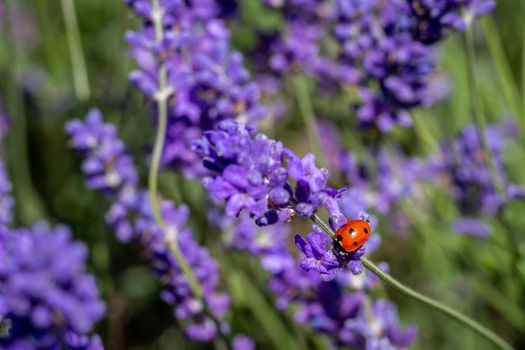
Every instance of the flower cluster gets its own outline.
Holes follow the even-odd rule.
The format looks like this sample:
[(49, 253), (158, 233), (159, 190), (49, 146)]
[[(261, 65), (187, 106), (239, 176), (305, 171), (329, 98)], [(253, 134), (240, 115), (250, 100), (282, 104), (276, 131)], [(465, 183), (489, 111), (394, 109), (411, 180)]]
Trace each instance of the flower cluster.
[[(170, 245), (177, 244), (202, 287), (205, 301), (217, 319), (221, 319), (228, 309), (229, 299), (227, 295), (215, 291), (218, 283), (218, 266), (206, 249), (201, 246), (194, 240), (192, 232), (185, 225), (189, 212), (185, 206), (176, 207), (171, 201), (161, 201), (161, 213), (167, 226), (167, 231), (161, 229), (155, 219), (150, 203), (148, 192), (137, 188), (137, 172), (130, 157), (126, 152), (122, 141), (118, 138), (113, 125), (104, 123), (100, 111), (94, 110), (89, 113), (85, 121), (73, 120), (65, 126), (71, 138), (70, 144), (85, 157), (82, 169), (88, 179), (88, 186), (103, 192), (109, 196), (113, 203), (106, 216), (106, 221), (115, 231), (121, 240), (125, 241), (133, 238), (140, 240), (151, 261), (154, 271), (165, 286), (161, 298), (173, 306), (176, 319), (182, 321), (190, 321), (185, 328), (187, 336), (193, 340), (207, 341), (217, 336), (221, 326), (227, 329), (227, 325), (218, 325), (206, 314), (202, 300), (194, 296), (189, 283), (175, 259), (170, 249)], [(121, 179), (120, 181), (102, 181), (105, 186), (92, 186), (90, 181), (93, 177), (104, 179), (110, 178)], [(92, 167), (85, 164), (101, 164), (103, 167)], [(117, 164), (126, 165), (121, 167), (115, 166)]]
[[(376, 0), (270, 1), (263, 0), (266, 4), (282, 12), (286, 20), (283, 31), (270, 37), (274, 40), (259, 49), (268, 51), (267, 66), (280, 72), (301, 69), (324, 82), (331, 81), (356, 87), (360, 99), (355, 105), (360, 124), (365, 127), (373, 127), (387, 133), (395, 125), (410, 126), (412, 122), (409, 113), (410, 109), (422, 105), (428, 105), (438, 98), (431, 88), (434, 70), (433, 45), (447, 37), (451, 32), (464, 30), (473, 19), (490, 11), (494, 6), (494, 0), (398, 0), (388, 1)], [(338, 57), (320, 49), (331, 32), (338, 43)]]
[(351, 195), (343, 197), (342, 206), (352, 212), (359, 211), (351, 209), (352, 205), (360, 207), (359, 201), (365, 203), (366, 209), (374, 209), (379, 213), (383, 215), (390, 213), (392, 208), (403, 199), (413, 195), (417, 190), (417, 182), (423, 179), (425, 171), (424, 161), (419, 159), (406, 156), (399, 147), (392, 146), (388, 149), (370, 150), (364, 159), (357, 159), (356, 155), (350, 152), (343, 154), (341, 162), (346, 179), (351, 186)]
[[(206, 313), (204, 302), (212, 312), (214, 317), (222, 320), (229, 307), (229, 295), (216, 291), (219, 277), (217, 263), (209, 254), (207, 250), (196, 242), (190, 229), (184, 226), (190, 211), (184, 206), (177, 208), (171, 202), (165, 201), (162, 204), (161, 212), (168, 226), (168, 233), (159, 228), (154, 219), (146, 192), (143, 192), (143, 198), (139, 200), (143, 210), (137, 213), (136, 229), (141, 236), (141, 240), (150, 258), (152, 267), (164, 286), (161, 296), (162, 300), (174, 307), (174, 317), (180, 321), (191, 321), (185, 328), (186, 335), (192, 340), (201, 341), (209, 341), (218, 336), (219, 332), (228, 332), (228, 325), (224, 322), (219, 325)], [(202, 289), (204, 301), (196, 297), (193, 293), (190, 285), (170, 249), (171, 244), (177, 244)]]
[(434, 71), (433, 54), (431, 45), (446, 37), (452, 30), (464, 30), (468, 21), (491, 10), (494, 4), (491, 0), (474, 1), (450, 0), (438, 1), (434, 0), (358, 1), (354, 0), (350, 1), (338, 0), (339, 22), (335, 28), (335, 33), (342, 46), (342, 61), (354, 67), (359, 67), (361, 75), (357, 85), (362, 102), (357, 105), (357, 112), (361, 123), (368, 126), (373, 125), (383, 131), (389, 131), (394, 125), (409, 126), (412, 122), (407, 112), (413, 107), (430, 104), (433, 100), (433, 92), (429, 90), (431, 77)]
[(0, 319), (7, 321), (9, 326), (8, 336), (0, 339), (0, 348), (5, 349), (62, 349), (65, 343), (69, 348), (92, 350), (103, 349), (98, 335), (91, 338), (86, 335), (97, 321), (101, 319), (105, 311), (104, 303), (100, 300), (94, 276), (85, 273), (85, 267), (88, 251), (84, 244), (73, 241), (70, 230), (62, 225), (53, 229), (42, 223), (35, 226), (31, 229), (21, 229), (0, 233), (0, 305)]
[(86, 177), (86, 185), (90, 188), (118, 197), (107, 214), (107, 220), (115, 231), (119, 240), (126, 242), (135, 237), (136, 232), (127, 218), (127, 214), (133, 207), (137, 194), (138, 175), (133, 163), (132, 157), (126, 151), (124, 143), (118, 137), (116, 128), (110, 124), (105, 124), (101, 112), (94, 108), (88, 114), (85, 121), (73, 120), (66, 125), (66, 131), (70, 137), (70, 146), (83, 155), (82, 169)]
[(66, 129), (71, 138), (71, 147), (78, 151), (83, 153), (85, 157), (82, 164), (82, 169), (86, 176), (86, 183), (89, 188), (101, 191), (118, 191), (125, 187), (135, 187), (138, 179), (131, 155), (127, 154), (125, 150), (125, 145), (117, 137), (117, 131), (114, 125), (108, 124), (104, 124), (102, 116), (99, 110), (94, 109), (87, 115), (85, 123), (75, 120), (68, 123)]
[[(486, 134), (489, 156), (480, 144), (480, 134), (477, 128), (472, 125), (467, 126), (461, 130), (458, 137), (450, 142), (443, 142), (440, 154), (430, 157), (428, 161), (428, 171), (438, 183), (447, 186), (452, 196), (458, 205), (463, 217), (453, 222), (453, 229), (458, 232), (478, 237), (486, 237), (489, 232), (487, 224), (482, 218), (483, 214), (493, 218), (505, 204), (512, 200), (525, 198), (525, 188), (519, 185), (508, 183), (503, 166), (502, 153), (507, 143), (514, 135), (515, 126), (511, 123), (499, 125), (491, 125), (487, 127)], [(500, 183), (501, 191), (497, 189), (495, 181)], [(491, 174), (491, 167), (489, 162), (493, 162), (494, 170)]]
[[(284, 148), (282, 144), (261, 134), (256, 134), (255, 130), (244, 124), (229, 119), (218, 124), (217, 130), (205, 132), (203, 137), (194, 144), (194, 151), (203, 158), (203, 163), (213, 174), (204, 179), (204, 185), (214, 199), (226, 201), (226, 213), (230, 216), (237, 216), (243, 209), (260, 225), (269, 225), (290, 219), (295, 213), (305, 217), (311, 216), (323, 203), (324, 196), (338, 198), (345, 189), (339, 191), (327, 186), (328, 170), (316, 167), (314, 155), (310, 154), (301, 159), (290, 150)], [(287, 163), (286, 168), (284, 163), (285, 159)]]
[[(395, 306), (384, 299), (372, 299), (369, 292), (378, 286), (379, 280), (374, 274), (367, 272), (355, 275), (349, 271), (337, 271), (336, 257), (329, 247), (329, 240), (325, 233), (315, 231), (305, 238), (296, 235), (296, 241), (303, 253), (299, 259), (293, 256), (286, 248), (286, 237), (290, 226), (280, 224), (262, 228), (257, 226), (248, 216), (244, 215), (239, 220), (239, 225), (232, 228), (231, 244), (235, 248), (261, 257), (261, 266), (270, 273), (269, 288), (275, 296), (276, 307), (280, 310), (289, 308), (294, 310), (294, 319), (315, 331), (329, 336), (336, 347), (353, 347), (361, 349), (406, 348), (410, 347), (415, 338), (417, 330), (413, 324), (404, 329), (399, 323)], [(329, 205), (332, 222), (345, 222), (346, 218), (338, 211), (337, 202), (333, 201)], [(368, 251), (372, 252), (378, 247), (380, 240), (378, 235), (374, 235), (367, 244)], [(357, 259), (349, 263), (358, 269), (363, 269)], [(381, 269), (388, 270), (388, 265), (380, 262)], [(331, 265), (324, 262), (325, 259), (335, 263)], [(319, 272), (323, 278), (319, 280)]]
[[(73, 241), (71, 231), (65, 226), (50, 227), (42, 222), (31, 228), (12, 228), (15, 201), (12, 195), (12, 185), (7, 173), (4, 162), (0, 160), (0, 347), (7, 350), (24, 349), (56, 349), (103, 350), (102, 342), (98, 335), (89, 336), (93, 326), (105, 315), (105, 306), (100, 298), (94, 276), (86, 273), (85, 265), (88, 254), (87, 247), (82, 243)], [(0, 145), (3, 146), (3, 141), (9, 130), (9, 118), (0, 104)]]
[[(277, 307), (284, 308), (291, 304), (296, 306), (295, 321), (307, 325), (317, 332), (328, 334), (337, 347), (346, 346), (366, 349), (399, 348), (409, 348), (415, 338), (416, 328), (412, 325), (405, 329), (400, 326), (397, 319), (397, 312), (394, 305), (383, 299), (372, 300), (368, 292), (379, 284), (377, 277), (369, 272), (364, 272), (356, 277), (353, 268), (362, 269), (358, 260), (351, 260), (355, 267), (350, 267), (350, 271), (340, 271), (327, 279), (319, 280), (318, 275), (314, 270), (326, 269), (326, 276), (330, 276), (330, 272), (324, 260), (330, 252), (323, 251), (327, 239), (325, 234), (314, 232), (307, 237), (309, 241), (304, 249), (305, 255), (301, 262), (301, 269), (294, 264), (281, 270), (273, 275), (269, 283), (269, 287), (277, 296)], [(366, 244), (371, 252), (379, 245), (378, 236)], [(308, 245), (313, 250), (318, 249), (314, 255), (309, 255)], [(316, 264), (325, 266), (314, 268), (309, 264)], [(388, 269), (387, 264), (380, 264), (382, 269)], [(373, 312), (366, 312), (371, 305)], [(323, 260), (315, 260), (322, 255)], [(307, 264), (308, 270), (304, 269)]]
[(335, 28), (335, 33), (342, 46), (342, 60), (347, 64), (359, 68), (360, 76), (358, 87), (362, 102), (357, 105), (357, 114), (362, 125), (378, 127), (381, 131), (388, 131), (395, 125), (409, 126), (412, 122), (406, 110), (423, 103), (427, 95), (427, 82), (433, 70), (431, 50), (411, 36), (411, 17), (408, 11), (408, 4), (403, 1), (369, 1), (365, 2), (355, 1), (338, 1), (339, 21)]
[(325, 78), (345, 84), (352, 84), (356, 82), (357, 75), (355, 69), (325, 55), (320, 48), (322, 39), (328, 36), (333, 23), (337, 20), (337, 11), (336, 2), (331, 0), (308, 0), (304, 1), (286, 0), (282, 1), (262, 0), (265, 5), (282, 13), (285, 20), (283, 29), (277, 33), (261, 33), (259, 46), (254, 54), (254, 58), (264, 70), (265, 64), (273, 72), (279, 74), (292, 71), (302, 71), (321, 79)]
[[(240, 53), (232, 51), (230, 47), (230, 34), (222, 20), (215, 18), (220, 12), (215, 1), (186, 2), (182, 1), (170, 1), (162, 2), (160, 19), (154, 18), (148, 1), (131, 1), (127, 4), (139, 15), (144, 18), (145, 24), (141, 31), (128, 33), (127, 37), (132, 54), (141, 69), (130, 73), (130, 80), (148, 99), (157, 99), (169, 95), (168, 125), (164, 151), (162, 157), (162, 165), (177, 167), (189, 176), (202, 175), (204, 170), (198, 158), (191, 150), (192, 143), (201, 136), (203, 131), (211, 129), (220, 121), (226, 119), (237, 119), (252, 123), (263, 115), (264, 111), (259, 103), (260, 92), (257, 84), (248, 82), (249, 74), (243, 66), (243, 58)], [(167, 73), (167, 84), (162, 92), (158, 80), (160, 64), (165, 66)], [(150, 21), (162, 20), (162, 38), (155, 37)]]
[[(222, 121), (215, 131), (207, 131), (202, 139), (195, 143), (195, 151), (202, 156), (204, 165), (214, 174), (204, 179), (204, 185), (214, 199), (226, 202), (226, 215), (231, 216), (245, 215), (251, 218), (257, 225), (264, 226), (292, 219), (295, 214), (305, 217), (311, 217), (319, 208), (324, 207), (329, 211), (332, 229), (336, 230), (347, 222), (337, 203), (347, 188), (337, 190), (327, 186), (328, 170), (316, 167), (314, 155), (309, 154), (301, 159), (289, 149), (284, 149), (281, 143), (270, 139), (241, 123), (233, 121)], [(342, 268), (347, 267), (353, 274), (362, 273), (360, 258), (365, 252), (365, 247), (350, 253), (343, 250), (336, 244), (318, 227), (314, 225), (314, 232), (308, 235), (306, 240), (300, 236), (296, 236), (295, 244), (305, 255), (300, 266), (305, 270), (316, 270), (323, 280), (332, 280)], [(246, 218), (243, 216), (241, 229), (236, 231), (240, 239), (239, 245), (245, 249), (253, 246), (244, 243), (246, 234), (249, 238), (255, 237), (252, 229), (243, 230)], [(279, 256), (281, 244), (269, 246), (275, 248)], [(253, 253), (258, 254), (257, 249), (252, 249)]]
[(411, 27), (414, 38), (426, 45), (433, 44), (448, 36), (452, 32), (463, 32), (473, 19), (489, 12), (494, 8), (495, 4), (493, 0), (408, 0), (410, 7), (411, 13), (414, 23)]

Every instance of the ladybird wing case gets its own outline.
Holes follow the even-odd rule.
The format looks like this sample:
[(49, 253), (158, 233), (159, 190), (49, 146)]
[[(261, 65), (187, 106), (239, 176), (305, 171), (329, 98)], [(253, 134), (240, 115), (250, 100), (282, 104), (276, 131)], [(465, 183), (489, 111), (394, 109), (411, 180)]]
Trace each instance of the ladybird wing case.
[(369, 234), (371, 229), (369, 223), (365, 221), (359, 220), (349, 220), (347, 223), (337, 230), (336, 236), (334, 237), (344, 249), (348, 252), (352, 252), (360, 248), (368, 239)]

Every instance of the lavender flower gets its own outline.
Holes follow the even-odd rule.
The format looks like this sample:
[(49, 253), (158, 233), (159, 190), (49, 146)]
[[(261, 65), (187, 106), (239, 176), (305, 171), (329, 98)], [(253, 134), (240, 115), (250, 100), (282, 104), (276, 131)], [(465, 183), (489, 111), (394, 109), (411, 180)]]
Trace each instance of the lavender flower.
[(93, 109), (88, 114), (85, 122), (74, 120), (66, 124), (66, 131), (69, 135), (71, 147), (84, 156), (82, 169), (86, 176), (87, 187), (112, 195), (117, 195), (119, 200), (113, 205), (107, 216), (107, 220), (111, 223), (121, 241), (128, 241), (133, 238), (134, 231), (130, 222), (124, 218), (127, 212), (133, 204), (136, 196), (136, 188), (138, 180), (138, 176), (130, 155), (126, 152), (124, 144), (118, 137), (116, 128), (110, 124), (104, 124), (100, 110)]
[[(268, 5), (280, 11), (285, 19), (285, 24), (281, 32), (272, 35), (267, 33), (261, 39), (262, 44), (258, 49), (257, 56), (259, 64), (280, 72), (296, 71), (300, 69), (318, 79), (322, 84), (336, 86), (340, 84), (355, 87), (360, 99), (354, 104), (361, 126), (376, 128), (383, 132), (388, 132), (396, 125), (407, 127), (412, 124), (409, 113), (412, 108), (432, 104), (437, 95), (431, 90), (434, 70), (433, 46), (455, 31), (463, 31), (472, 20), (492, 10), (495, 1), (489, 0), (403, 0), (383, 1), (379, 0), (275, 1), (262, 1)], [(324, 52), (321, 48), (331, 33), (339, 43), (338, 57), (331, 52)]]
[[(287, 174), (286, 170), (282, 165), (282, 161), (284, 149), (281, 143), (267, 138), (263, 135), (255, 135), (254, 130), (244, 124), (231, 121), (223, 121), (218, 126), (216, 131), (209, 131), (205, 133), (204, 137), (195, 143), (194, 150), (202, 157), (204, 166), (218, 174), (213, 177), (207, 177), (204, 181), (204, 186), (216, 200), (226, 200), (226, 214), (230, 216), (236, 216), (243, 210), (259, 219), (264, 219), (264, 215), (270, 212), (275, 214), (275, 210), (269, 208), (268, 198), (275, 202), (276, 206), (286, 207), (291, 199), (291, 193), (285, 189)], [(286, 216), (281, 221), (289, 217), (292, 211), (285, 211)], [(277, 216), (272, 218), (273, 223), (277, 221)]]
[[(10, 328), (8, 336), (0, 339), (0, 345), (5, 349), (33, 348), (38, 349), (60, 349), (64, 342), (80, 349), (101, 349), (100, 341), (97, 337), (90, 341), (83, 335), (88, 333), (96, 322), (101, 319), (105, 311), (104, 303), (100, 300), (94, 277), (86, 273), (84, 264), (87, 258), (87, 249), (84, 244), (72, 241), (70, 230), (62, 225), (52, 229), (44, 224), (39, 224), (30, 229), (20, 229), (9, 232), (3, 232), (0, 236), (0, 250), (2, 254), (0, 258), (0, 319), (9, 320)], [(81, 343), (72, 339), (84, 339)], [(55, 254), (58, 250), (62, 254)]]
[[(401, 327), (398, 322), (396, 308), (390, 303), (381, 299), (371, 300), (367, 293), (380, 285), (379, 280), (374, 274), (367, 272), (355, 275), (329, 262), (337, 262), (337, 258), (329, 246), (330, 240), (324, 233), (315, 232), (304, 238), (297, 235), (295, 239), (299, 249), (305, 254), (297, 261), (286, 248), (286, 243), (279, 235), (276, 244), (271, 244), (268, 240), (275, 236), (273, 229), (280, 225), (257, 227), (249, 217), (244, 215), (240, 219), (238, 228), (234, 228), (232, 241), (237, 249), (245, 250), (261, 257), (261, 266), (270, 273), (269, 288), (274, 294), (276, 307), (280, 310), (289, 308), (294, 310), (294, 319), (317, 332), (328, 335), (337, 347), (350, 346), (360, 349), (379, 348), (408, 348), (413, 343), (417, 329), (412, 325), (407, 328)], [(325, 203), (331, 215), (331, 222), (346, 222), (335, 199), (331, 198)], [(373, 235), (366, 244), (369, 254), (378, 248), (380, 240), (378, 235)], [(270, 235), (262, 244), (250, 244), (243, 238), (259, 237), (265, 234)], [(222, 227), (229, 231), (228, 222), (214, 214), (214, 222), (220, 222)], [(380, 262), (379, 267), (387, 272), (388, 265)], [(373, 305), (371, 314), (366, 313), (367, 305)], [(265, 263), (265, 259), (273, 259), (273, 264)], [(245, 243), (236, 244), (239, 239)], [(357, 258), (349, 263), (359, 261)], [(262, 247), (272, 247), (267, 250)], [(369, 219), (362, 214), (364, 219)]]
[[(268, 225), (289, 219), (295, 213), (307, 217), (311, 216), (322, 204), (321, 196), (326, 195), (338, 198), (343, 191), (337, 191), (327, 186), (328, 171), (316, 167), (314, 155), (308, 154), (302, 160), (290, 150), (285, 150), (280, 142), (272, 140), (261, 134), (255, 134), (253, 129), (242, 123), (227, 120), (220, 123), (215, 131), (208, 131), (194, 146), (194, 150), (203, 158), (203, 164), (215, 175), (204, 178), (204, 185), (214, 199), (226, 201), (226, 215), (237, 216), (243, 210), (255, 219), (259, 225)], [(282, 165), (285, 157), (289, 163), (287, 169)], [(294, 187), (290, 184), (291, 179), (296, 182)]]
[(356, 108), (361, 123), (366, 126), (374, 126), (383, 131), (389, 131), (394, 125), (409, 126), (412, 122), (406, 110), (421, 104), (426, 95), (426, 83), (433, 68), (431, 53), (423, 44), (413, 39), (410, 30), (410, 18), (408, 14), (407, 4), (401, 1), (382, 2), (378, 1), (338, 1), (339, 22), (335, 28), (336, 35), (342, 46), (342, 60), (347, 64), (361, 68), (361, 76), (358, 85), (362, 101)]
[(70, 332), (66, 334), (66, 339), (65, 341), (68, 347), (73, 350), (104, 350), (100, 337), (97, 335), (91, 337), (80, 335)]
[(464, 31), (469, 24), (473, 19), (489, 12), (494, 8), (495, 4), (493, 0), (408, 0), (415, 23), (413, 25), (413, 35), (419, 41), (427, 45), (440, 41), (454, 31)]
[(103, 123), (102, 114), (98, 109), (92, 109), (87, 116), (85, 124), (77, 120), (72, 121), (67, 124), (66, 130), (71, 137), (71, 146), (78, 151), (84, 153), (86, 157), (82, 164), (82, 169), (86, 175), (87, 179), (87, 186), (90, 188), (103, 191), (118, 191), (122, 188), (129, 186), (134, 187), (137, 183), (137, 173), (132, 163), (132, 159), (130, 155), (126, 154), (124, 144), (117, 137), (117, 129), (112, 125)]
[(300, 264), (303, 269), (307, 271), (314, 269), (320, 274), (322, 279), (326, 281), (333, 279), (339, 269), (339, 263), (335, 255), (331, 250), (327, 250), (327, 245), (331, 244), (329, 236), (328, 238), (325, 232), (311, 232), (307, 237), (307, 241), (300, 235), (295, 235), (295, 243), (298, 249), (305, 255)]
[[(244, 68), (242, 55), (230, 49), (230, 33), (222, 21), (216, 18), (219, 13), (216, 3), (212, 1), (194, 2), (171, 1), (162, 4), (164, 29), (162, 42), (157, 44), (150, 26), (151, 16), (149, 4), (143, 1), (128, 1), (128, 5), (140, 16), (146, 18), (143, 31), (127, 33), (132, 53), (141, 70), (130, 73), (130, 80), (148, 99), (154, 99), (163, 94), (170, 94), (170, 104), (166, 142), (162, 158), (162, 164), (183, 170), (187, 176), (203, 175), (204, 171), (198, 157), (192, 152), (191, 147), (194, 141), (201, 137), (203, 131), (212, 129), (221, 120), (234, 118), (252, 123), (263, 115), (264, 111), (259, 103), (260, 93), (257, 84), (248, 82), (249, 74)], [(168, 80), (168, 91), (159, 91), (157, 79), (159, 62), (164, 62), (167, 70)]]
[(345, 153), (342, 158), (342, 166), (348, 183), (352, 184), (348, 194), (342, 197), (341, 205), (349, 216), (354, 216), (360, 211), (373, 209), (384, 215), (392, 211), (394, 206), (406, 198), (415, 197), (418, 191), (418, 182), (425, 177), (426, 168), (423, 160), (404, 155), (399, 146), (391, 145), (388, 149), (370, 150), (364, 159), (359, 159), (351, 152)]
[[(336, 347), (352, 347), (360, 349), (407, 348), (413, 343), (416, 333), (416, 328), (412, 325), (407, 328), (402, 328), (398, 323), (396, 309), (392, 304), (383, 299), (371, 300), (367, 292), (378, 285), (378, 277), (368, 272), (356, 276), (346, 272), (342, 271), (329, 281), (319, 280), (317, 271), (313, 269), (307, 271), (296, 265), (292, 265), (274, 273), (270, 279), (269, 286), (276, 296), (276, 306), (280, 309), (291, 307), (295, 311), (294, 318), (297, 322), (305, 325), (317, 332), (328, 335)], [(369, 315), (366, 310), (371, 303), (372, 311)], [(388, 269), (384, 264), (380, 264), (381, 268)]]
[[(161, 296), (165, 302), (174, 306), (174, 317), (180, 321), (191, 320), (191, 324), (186, 329), (186, 334), (190, 339), (200, 341), (208, 341), (216, 337), (218, 333), (227, 330), (227, 324), (218, 325), (224, 329), (218, 329), (214, 321), (206, 315), (203, 302), (194, 296), (188, 281), (168, 248), (170, 244), (178, 244), (186, 260), (191, 267), (194, 274), (202, 287), (205, 302), (217, 318), (222, 319), (229, 306), (229, 298), (227, 294), (215, 292), (218, 281), (218, 266), (206, 249), (200, 246), (194, 239), (191, 230), (184, 227), (189, 212), (186, 207), (175, 208), (171, 202), (164, 202), (162, 206), (162, 214), (167, 220), (169, 231), (164, 233), (156, 225), (150, 209), (137, 220), (137, 228), (142, 231), (142, 243), (147, 247), (155, 272), (165, 286)], [(170, 242), (173, 238), (177, 241)]]
[[(430, 157), (428, 161), (428, 173), (432, 175), (431, 179), (439, 179), (438, 183), (444, 184), (458, 204), (460, 210), (464, 217), (453, 224), (454, 230), (463, 233), (478, 237), (485, 237), (488, 233), (488, 225), (483, 221), (482, 216), (494, 216), (510, 201), (524, 198), (525, 190), (522, 186), (510, 183), (506, 177), (502, 156), (502, 153), (510, 138), (515, 137), (513, 122), (500, 125), (491, 125), (487, 127), (488, 148), (495, 166), (495, 171), (492, 175), (486, 163), (489, 159), (479, 140), (479, 134), (475, 126), (470, 125), (462, 129), (458, 137), (451, 142), (442, 144), (440, 154)], [(503, 193), (498, 193), (493, 181), (499, 181), (502, 185)]]
[(269, 40), (265, 44), (266, 48), (262, 48), (262, 52), (267, 51), (268, 67), (278, 73), (301, 70), (315, 75), (328, 64), (334, 71), (338, 68), (333, 61), (327, 62), (321, 54), (319, 47), (320, 40), (328, 33), (327, 23), (335, 19), (335, 1), (317, 1), (313, 0), (299, 1), (290, 0), (278, 1), (261, 0), (269, 7), (276, 9), (285, 16), (285, 25), (281, 32), (274, 35), (265, 34)]
[(443, 39), (452, 31), (462, 31), (473, 18), (490, 11), (494, 4), (492, 0), (449, 0), (365, 1), (350, 1), (338, 0), (339, 22), (335, 28), (336, 37), (340, 40), (342, 48), (342, 61), (350, 65), (360, 67), (361, 75), (358, 86), (362, 101), (357, 106), (357, 112), (361, 123), (366, 126), (374, 126), (383, 131), (389, 131), (395, 124), (406, 127), (412, 125), (408, 112), (414, 107), (432, 103), (432, 93), (429, 89), (434, 68), (432, 48), (428, 45), (434, 44)]
[[(100, 113), (96, 111), (89, 114), (86, 121), (75, 120), (67, 124), (66, 129), (71, 138), (71, 145), (85, 157), (83, 164), (90, 163), (107, 165), (94, 168), (83, 166), (83, 170), (88, 179), (95, 177), (105, 179), (111, 174), (116, 174), (122, 181), (104, 182), (104, 186), (89, 186), (106, 194), (114, 202), (106, 216), (107, 223), (113, 227), (121, 240), (139, 239), (148, 255), (154, 271), (165, 287), (161, 296), (166, 303), (173, 305), (175, 318), (185, 323), (186, 335), (191, 339), (199, 341), (208, 341), (217, 336), (219, 332), (226, 332), (229, 327), (225, 323), (219, 325), (207, 314), (202, 300), (193, 295), (190, 285), (172, 254), (169, 246), (177, 244), (196, 277), (202, 287), (204, 299), (215, 318), (222, 319), (229, 306), (229, 296), (215, 291), (218, 281), (218, 267), (206, 249), (202, 247), (194, 240), (192, 232), (185, 225), (189, 212), (185, 206), (176, 207), (171, 201), (161, 201), (161, 213), (168, 227), (166, 231), (162, 230), (156, 222), (150, 204), (148, 192), (137, 188), (137, 172), (125, 150), (124, 143), (117, 137), (114, 126), (104, 123)], [(124, 164), (123, 168), (115, 167), (114, 164)]]

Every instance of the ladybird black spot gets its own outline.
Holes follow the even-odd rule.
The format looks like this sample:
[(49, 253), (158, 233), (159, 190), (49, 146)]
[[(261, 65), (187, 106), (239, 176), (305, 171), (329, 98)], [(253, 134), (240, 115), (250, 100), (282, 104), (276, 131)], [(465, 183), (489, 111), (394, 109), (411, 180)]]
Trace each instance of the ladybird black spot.
[(336, 237), (337, 241), (342, 241), (343, 238), (342, 235), (337, 235)]
[(365, 234), (368, 234), (368, 230), (369, 229), (365, 228), (364, 229)]
[(357, 244), (359, 243), (354, 241), (353, 244), (355, 246), (359, 245)]
[(353, 236), (357, 233), (356, 232), (354, 229), (350, 229), (349, 232), (350, 235)]

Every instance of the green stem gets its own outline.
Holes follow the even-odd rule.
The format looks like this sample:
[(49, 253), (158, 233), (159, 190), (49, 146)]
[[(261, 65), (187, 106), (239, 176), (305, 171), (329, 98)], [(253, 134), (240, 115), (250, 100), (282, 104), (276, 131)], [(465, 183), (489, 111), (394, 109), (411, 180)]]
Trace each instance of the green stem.
[(522, 135), (521, 134), (522, 139), (522, 143), (525, 148), (525, 26), (524, 26), (522, 34), (523, 38), (522, 47), (522, 62), (521, 66), (522, 72), (522, 77), (521, 81), (522, 87), (521, 92), (522, 94), (521, 98), (522, 102), (521, 117)]
[[(160, 61), (158, 79), (158, 87), (159, 91), (156, 98), (158, 118), (158, 125), (149, 173), (148, 183), (150, 200), (152, 207), (153, 213), (158, 224), (165, 234), (169, 250), (179, 266), (183, 274), (189, 282), (193, 295), (202, 302), (204, 311), (215, 322), (218, 332), (225, 342), (226, 346), (230, 347), (229, 340), (221, 330), (221, 322), (215, 316), (205, 300), (201, 286), (192, 271), (178, 244), (178, 233), (175, 227), (169, 228), (164, 221), (160, 209), (158, 197), (158, 176), (161, 156), (164, 145), (167, 123), (167, 104), (169, 96), (167, 84), (167, 69), (164, 61)], [(152, 19), (154, 24), (156, 41), (160, 43), (163, 39), (163, 11), (160, 7), (159, 0), (151, 0), (152, 6)]]
[(81, 40), (75, 8), (73, 0), (61, 0), (61, 5), (65, 24), (72, 69), (75, 93), (78, 100), (84, 101), (90, 99), (90, 91), (87, 71), (82, 47)]
[[(493, 332), (479, 323), (465, 315), (442, 303), (426, 296), (406, 286), (382, 270), (376, 265), (365, 257), (361, 257), (361, 261), (366, 268), (376, 275), (386, 284), (402, 294), (422, 304), (427, 307), (439, 312), (456, 321), (490, 341), (500, 349), (507, 350), (511, 350), (514, 348), (503, 339)], [(312, 221), (320, 227), (332, 238), (335, 234), (332, 229), (315, 214), (311, 216)]]
[(417, 301), (427, 307), (441, 313), (465, 326), (493, 343), (496, 346), (501, 349), (507, 350), (511, 350), (514, 348), (502, 338), (490, 330), (474, 320), (446, 305), (440, 302), (426, 296), (406, 286), (382, 270), (376, 265), (365, 257), (361, 257), (361, 261), (365, 267), (376, 275), (386, 284), (402, 294)]
[(26, 225), (30, 224), (37, 220), (45, 218), (45, 212), (43, 202), (35, 189), (31, 178), (30, 163), (28, 157), (27, 122), (25, 106), (21, 89), (22, 64), (25, 60), (24, 54), (20, 48), (14, 35), (13, 26), (13, 6), (11, 1), (6, 1), (6, 25), (7, 50), (12, 54), (12, 69), (8, 69), (9, 79), (7, 93), (7, 101), (12, 118), (12, 131), (8, 139), (8, 145), (7, 150), (10, 162), (14, 184), (14, 192), (18, 210), (20, 223)]
[(484, 16), (480, 21), (492, 60), (495, 66), (505, 100), (508, 107), (514, 116), (520, 115), (521, 106), (520, 105), (518, 89), (512, 73), (512, 70), (506, 57), (505, 52), (492, 16)]
[(482, 104), (481, 104), (479, 92), (477, 87), (475, 50), (474, 45), (473, 32), (473, 28), (469, 27), (464, 36), (466, 49), (467, 63), (466, 61), (467, 69), (468, 81), (472, 113), (473, 117), (484, 156), (483, 158), (489, 171), (490, 176), (496, 192), (504, 196), (505, 196), (504, 186), (500, 178), (498, 177), (496, 164), (489, 146), (488, 143), (486, 131), (486, 125), (483, 108)]
[(321, 219), (316, 215), (318, 214), (314, 214), (309, 218), (326, 233), (332, 238), (335, 236), (335, 232)]
[(298, 74), (292, 77), (292, 81), (296, 95), (298, 105), (303, 122), (305, 124), (308, 141), (312, 152), (316, 155), (319, 160), (319, 163), (323, 166), (327, 166), (324, 163), (325, 158), (322, 150), (320, 138), (317, 128), (314, 111), (309, 97), (308, 87), (305, 78), (298, 73)]
[[(159, 93), (157, 99), (158, 125), (149, 173), (149, 192), (152, 208), (156, 221), (166, 234), (170, 231), (164, 221), (160, 211), (158, 199), (158, 177), (160, 161), (164, 144), (167, 125), (167, 101), (168, 95), (165, 93), (167, 89), (167, 70), (164, 62), (160, 63), (158, 78), (159, 84)], [(198, 298), (202, 298), (203, 293), (200, 285), (193, 274), (186, 260), (179, 249), (177, 242), (177, 236), (178, 232), (173, 232), (173, 237), (167, 237), (167, 242), (171, 251), (179, 265), (182, 271), (190, 283), (194, 295)], [(162, 23), (163, 13), (159, 6), (159, 0), (152, 0), (152, 14), (155, 30), (156, 40), (160, 43), (163, 39), (163, 32)]]

